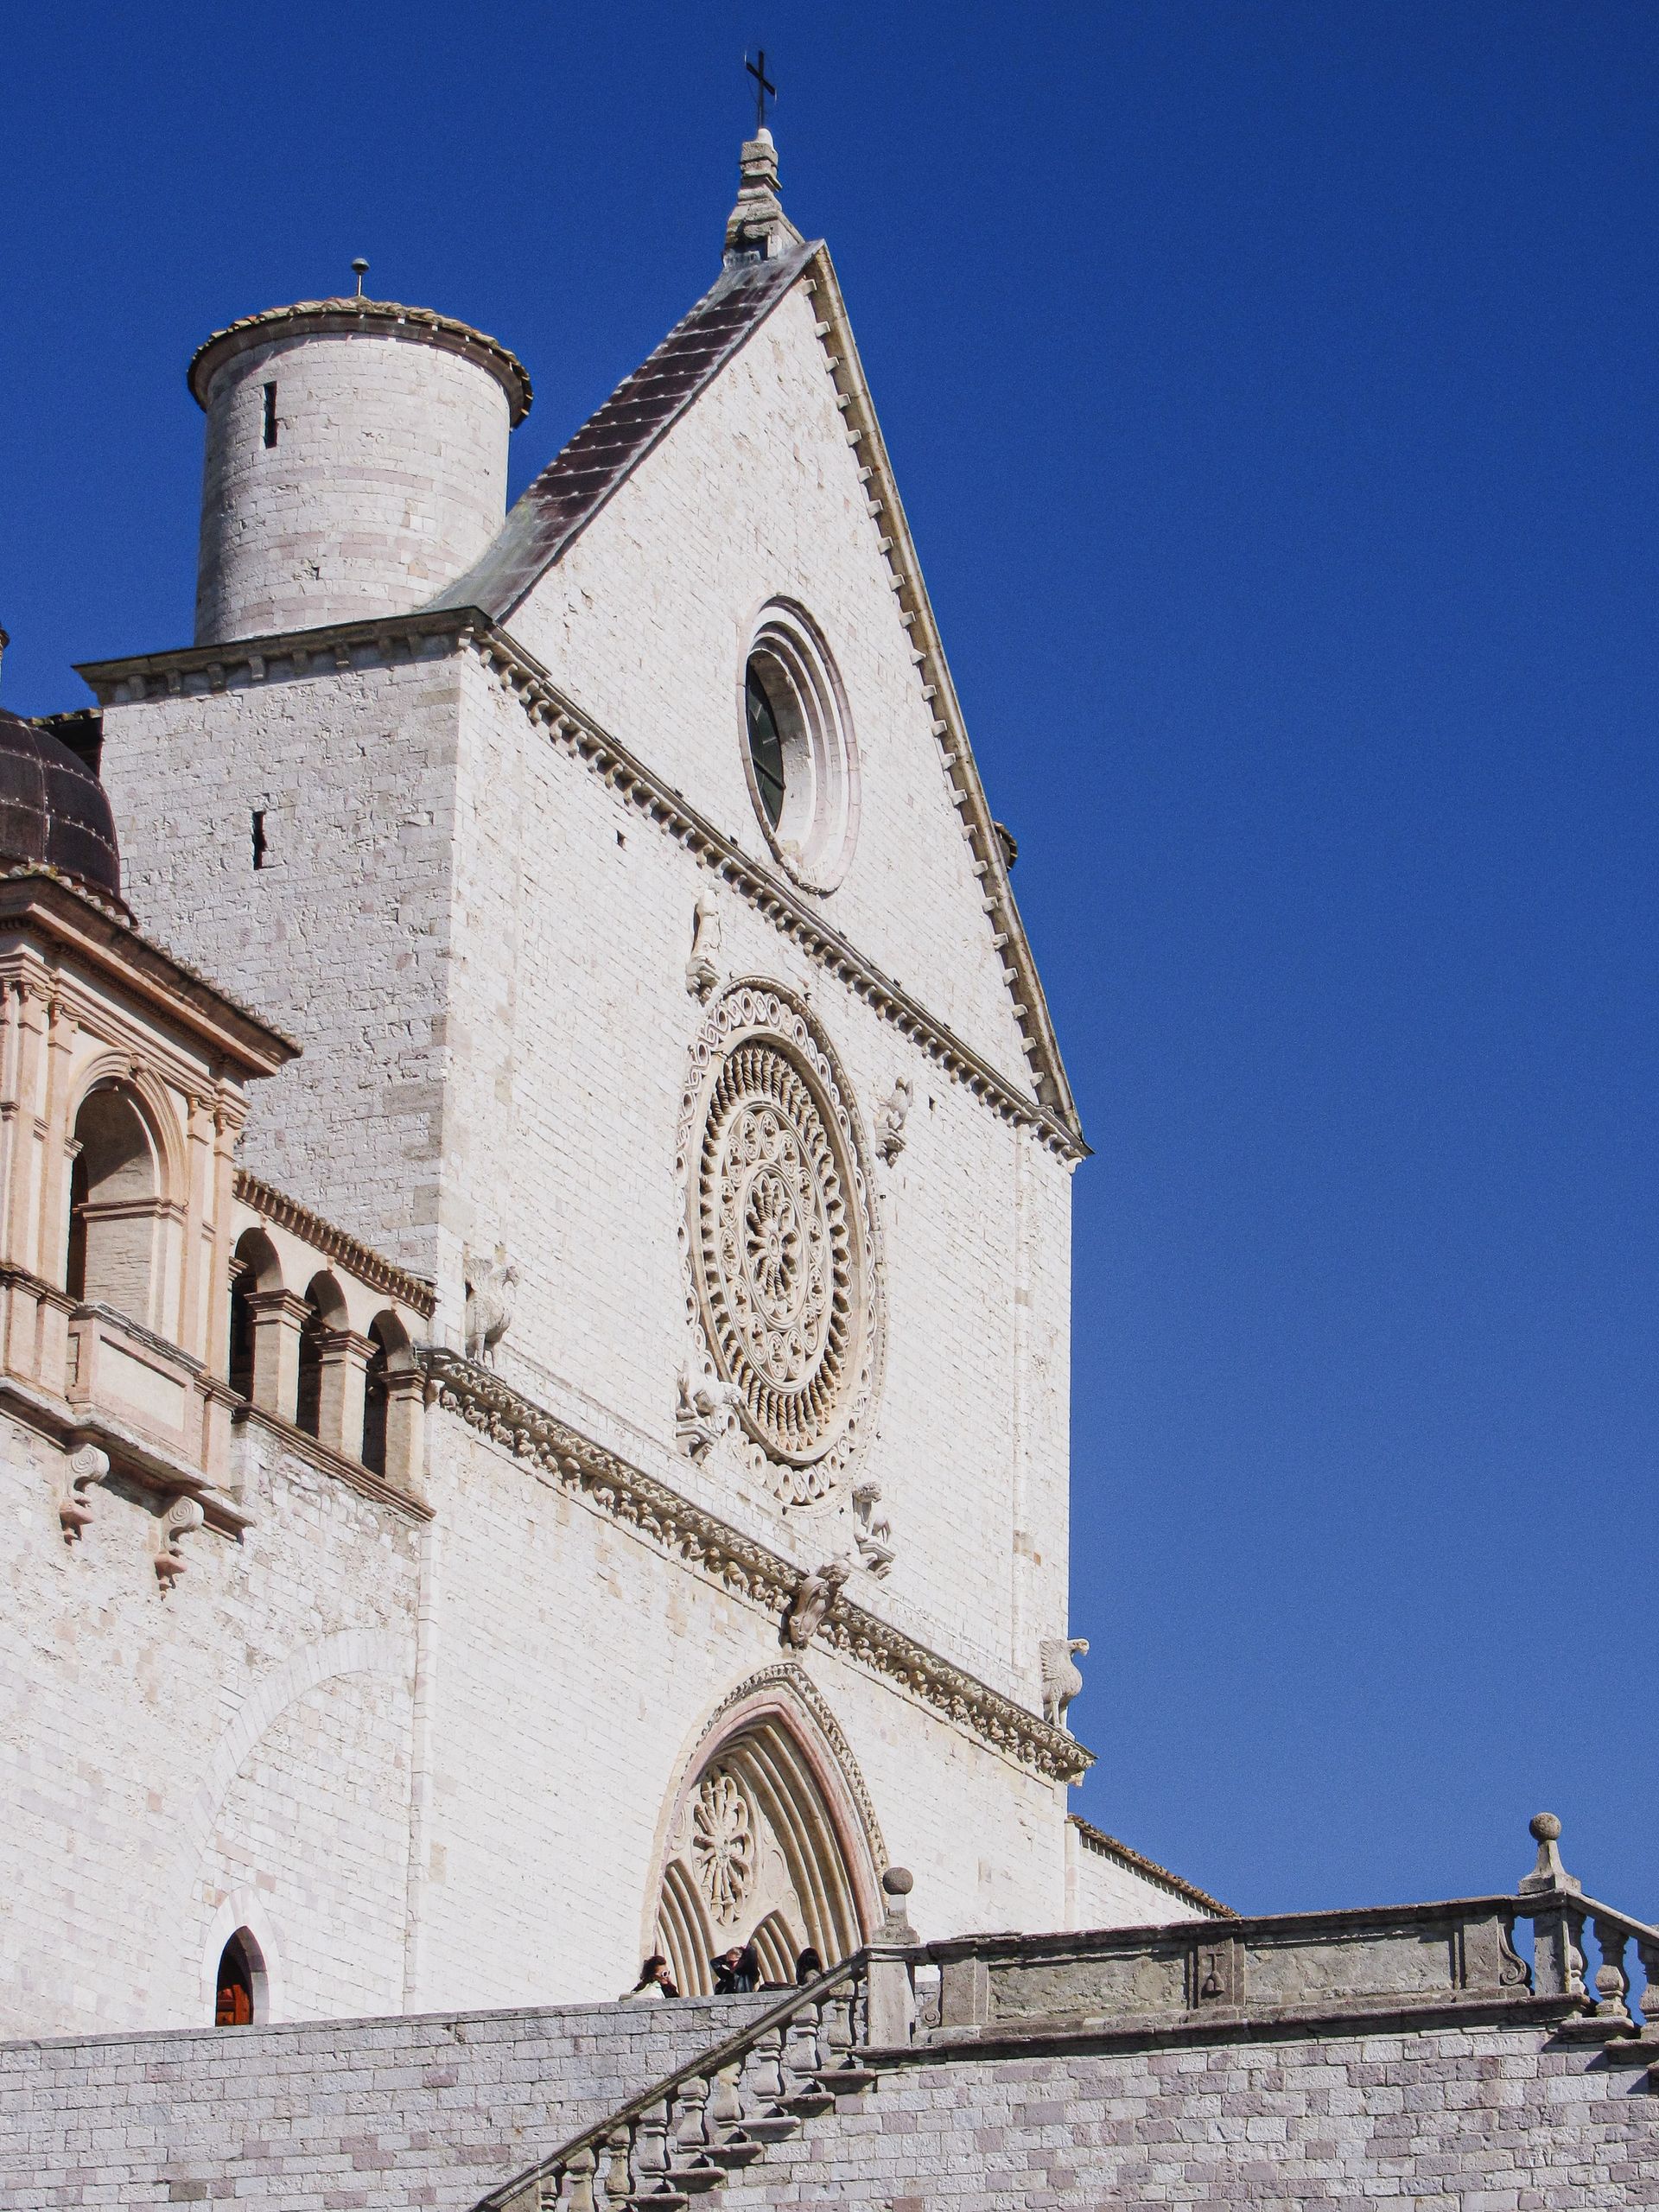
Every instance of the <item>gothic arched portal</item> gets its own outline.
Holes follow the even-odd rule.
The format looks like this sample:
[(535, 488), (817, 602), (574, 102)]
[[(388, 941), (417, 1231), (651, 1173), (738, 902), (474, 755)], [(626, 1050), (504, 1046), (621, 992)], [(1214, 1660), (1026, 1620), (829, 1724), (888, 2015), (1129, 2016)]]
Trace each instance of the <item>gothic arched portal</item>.
[(861, 1947), (878, 1915), (875, 1890), (887, 1856), (863, 1785), (841, 1732), (798, 1669), (785, 1666), (745, 1685), (725, 1701), (693, 1751), (671, 1808), (657, 1897), (653, 1947), (667, 1955), (681, 1993), (706, 1994), (712, 1989), (711, 1958), (734, 1945), (754, 1944), (765, 1981), (792, 1983), (798, 1954), (810, 1945), (830, 1965)]

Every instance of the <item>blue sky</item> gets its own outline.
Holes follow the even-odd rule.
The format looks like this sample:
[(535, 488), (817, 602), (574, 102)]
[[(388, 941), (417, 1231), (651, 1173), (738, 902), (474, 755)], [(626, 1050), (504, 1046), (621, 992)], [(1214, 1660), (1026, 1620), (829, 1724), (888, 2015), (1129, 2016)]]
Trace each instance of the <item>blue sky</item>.
[(74, 4), (20, 14), (7, 29), (0, 558), (7, 703), (30, 713), (80, 702), (71, 662), (188, 639), (200, 437), (182, 370), (200, 337), (242, 312), (340, 288), (362, 251), (372, 290), (472, 319), (521, 353), (538, 393), (517, 452), (517, 489), (709, 281), (746, 119), (741, 53), (763, 41), (775, 60), (786, 204), (835, 252), (993, 803), (1021, 840), (1016, 880), (1096, 1156), (1077, 1178), (1075, 1630), (1093, 1642), (1076, 1729), (1100, 1753), (1084, 1814), (1247, 1909), (1289, 1908), (1511, 1887), (1540, 1805), (1562, 1815), (1566, 1860), (1593, 1891), (1651, 1915), (1659, 1887), (1650, 1635), (1656, 1455), (1654, 946), (1656, 11), (1639, 5), (1142, 0), (1096, 7), (367, 4), (229, 10), (181, 0), (165, 11)]

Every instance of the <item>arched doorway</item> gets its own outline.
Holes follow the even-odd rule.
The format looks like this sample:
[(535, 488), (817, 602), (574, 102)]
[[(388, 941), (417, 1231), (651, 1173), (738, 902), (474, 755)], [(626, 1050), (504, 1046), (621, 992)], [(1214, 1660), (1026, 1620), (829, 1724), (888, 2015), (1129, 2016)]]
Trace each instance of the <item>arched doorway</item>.
[(694, 1751), (671, 1807), (651, 1946), (667, 1955), (682, 1993), (708, 1993), (712, 1986), (711, 1958), (732, 1946), (753, 1942), (766, 1982), (791, 1983), (798, 1952), (810, 1945), (830, 1965), (861, 1947), (878, 1916), (875, 1887), (887, 1855), (855, 1762), (834, 1719), (800, 1669), (785, 1667), (745, 1685), (723, 1703)]

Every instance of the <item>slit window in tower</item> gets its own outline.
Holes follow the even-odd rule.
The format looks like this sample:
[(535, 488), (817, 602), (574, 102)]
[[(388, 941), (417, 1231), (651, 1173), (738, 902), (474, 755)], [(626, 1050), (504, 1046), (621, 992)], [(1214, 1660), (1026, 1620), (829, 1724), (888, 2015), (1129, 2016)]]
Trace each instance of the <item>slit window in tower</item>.
[(276, 384), (269, 381), (263, 386), (263, 428), (264, 443), (266, 448), (275, 448), (278, 442), (278, 423), (276, 412)]
[(251, 841), (253, 869), (257, 872), (264, 869), (267, 848), (265, 827), (265, 810), (256, 810), (251, 812)]

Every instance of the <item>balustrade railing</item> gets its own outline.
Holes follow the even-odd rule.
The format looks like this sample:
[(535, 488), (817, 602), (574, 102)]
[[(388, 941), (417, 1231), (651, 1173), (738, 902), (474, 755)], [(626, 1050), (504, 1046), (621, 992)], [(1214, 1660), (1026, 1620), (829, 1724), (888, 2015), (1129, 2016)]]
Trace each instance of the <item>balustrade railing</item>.
[[(917, 2056), (1056, 2037), (1179, 2037), (1382, 2024), (1402, 2027), (1456, 2017), (1525, 2020), (1562, 2037), (1600, 2044), (1609, 2062), (1659, 2064), (1659, 1929), (1587, 1897), (1560, 1862), (1560, 1821), (1542, 1814), (1531, 1823), (1539, 1859), (1516, 1894), (1396, 1907), (1220, 1921), (1210, 1919), (1046, 1936), (978, 1936), (921, 1946), (905, 1913), (910, 1875), (894, 1867), (883, 1877), (887, 1914), (873, 1942), (821, 1979), (796, 1991), (480, 2202), (484, 2212), (678, 2212), (836, 2101), (874, 2082), (878, 2069)], [(1637, 2018), (1625, 1960), (1633, 1944), (1647, 1980)], [(1512, 1941), (1520, 1922), (1534, 1926), (1531, 1967)], [(1583, 1944), (1587, 1926), (1600, 1955), (1591, 1983)]]
[(756, 2019), (567, 2144), (547, 2160), (484, 2199), (478, 2212), (615, 2212), (644, 2204), (673, 2212), (761, 2155), (767, 2145), (792, 2134), (804, 2118), (830, 2108), (836, 2097), (868, 2085), (873, 2076), (856, 2054), (868, 2039), (870, 1952), (861, 1951), (805, 1988), (792, 1990)]

